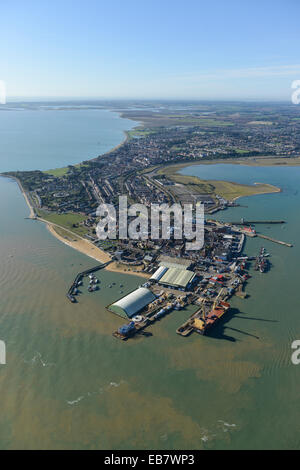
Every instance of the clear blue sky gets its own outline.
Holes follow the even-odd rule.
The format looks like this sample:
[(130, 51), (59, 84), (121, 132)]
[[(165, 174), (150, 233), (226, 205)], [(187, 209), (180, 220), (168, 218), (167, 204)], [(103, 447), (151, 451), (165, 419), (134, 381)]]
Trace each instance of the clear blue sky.
[(0, 79), (6, 81), (8, 96), (37, 97), (159, 98), (238, 99), (290, 99), (291, 82), (300, 78), (300, 31), (299, 22), (300, 0), (81, 0), (2, 0), (0, 35), (1, 52)]

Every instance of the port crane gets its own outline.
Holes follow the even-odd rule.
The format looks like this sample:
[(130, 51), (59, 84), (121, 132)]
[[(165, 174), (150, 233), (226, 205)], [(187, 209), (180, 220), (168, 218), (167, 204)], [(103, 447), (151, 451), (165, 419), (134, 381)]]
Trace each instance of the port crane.
[[(213, 310), (216, 309), (218, 301), (221, 296), (225, 290), (225, 288), (222, 288), (218, 294), (213, 304), (212, 308)], [(205, 309), (206, 299), (203, 303), (203, 305), (200, 311), (202, 319), (205, 323), (206, 319), (206, 314)]]
[(214, 310), (217, 306), (218, 301), (221, 295), (225, 290), (225, 288), (222, 288), (216, 298), (213, 304), (213, 308)]

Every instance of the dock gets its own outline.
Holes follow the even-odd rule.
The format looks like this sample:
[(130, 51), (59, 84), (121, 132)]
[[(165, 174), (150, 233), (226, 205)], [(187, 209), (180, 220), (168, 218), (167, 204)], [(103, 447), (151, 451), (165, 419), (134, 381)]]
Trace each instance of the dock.
[[(157, 317), (156, 314), (162, 309), (162, 305), (157, 305), (154, 309), (147, 313), (143, 315), (143, 320), (135, 322), (134, 329), (130, 331), (129, 335), (123, 336), (125, 335), (120, 334), (118, 330), (112, 333), (114, 337), (123, 341), (128, 341), (126, 340), (133, 338), (137, 334), (143, 334), (146, 336), (152, 333), (147, 333), (143, 331), (149, 326), (153, 325), (154, 323), (158, 322), (167, 316), (171, 314), (174, 309), (172, 308), (165, 311), (163, 316)], [(185, 306), (193, 304), (196, 299), (195, 293), (194, 295), (189, 295), (189, 297), (186, 301)], [(185, 337), (192, 332), (194, 328), (191, 328), (188, 333), (187, 331), (178, 333)], [(185, 322), (184, 326), (188, 325), (197, 313), (197, 312)]]

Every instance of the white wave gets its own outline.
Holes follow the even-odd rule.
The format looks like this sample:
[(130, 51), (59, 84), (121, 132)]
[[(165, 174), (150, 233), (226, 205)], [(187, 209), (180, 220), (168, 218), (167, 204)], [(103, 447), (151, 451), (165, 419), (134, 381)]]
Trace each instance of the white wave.
[(120, 381), (120, 383), (110, 382), (110, 385), (108, 386), (113, 387), (119, 387), (121, 383)]
[(33, 364), (38, 363), (42, 364), (43, 367), (53, 366), (56, 364), (54, 363), (50, 363), (44, 362), (44, 361), (40, 352), (38, 352), (34, 355), (32, 359), (28, 360), (23, 359), (24, 362), (28, 364)]
[(224, 426), (231, 427), (237, 427), (237, 425), (233, 423), (233, 424), (226, 423), (226, 422), (222, 420), (218, 420), (218, 422), (222, 423)]
[[(91, 396), (102, 394), (105, 390), (102, 388), (100, 388), (96, 391), (89, 391), (84, 395), (81, 396), (76, 399), (71, 401), (67, 401), (67, 402), (69, 405), (73, 405), (80, 402), (82, 400), (87, 397), (93, 397)], [(118, 387), (125, 382), (121, 380), (120, 383), (112, 382), (106, 387), (106, 390), (108, 390), (112, 387)]]
[(85, 396), (81, 396), (76, 399), (72, 401), (68, 401), (66, 402), (70, 405), (73, 405), (80, 402), (84, 397)]

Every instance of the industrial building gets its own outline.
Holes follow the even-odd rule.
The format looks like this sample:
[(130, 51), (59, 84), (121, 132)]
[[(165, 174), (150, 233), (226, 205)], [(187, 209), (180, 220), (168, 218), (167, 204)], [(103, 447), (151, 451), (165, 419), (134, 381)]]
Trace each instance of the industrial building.
[(195, 273), (186, 269), (174, 268), (169, 268), (159, 280), (158, 282), (163, 285), (167, 287), (172, 287), (180, 289), (185, 290), (189, 287), (195, 278)]
[(160, 266), (154, 273), (150, 278), (150, 281), (154, 281), (158, 282), (165, 273), (167, 272), (168, 268), (164, 266)]
[(132, 318), (141, 310), (156, 299), (156, 296), (148, 289), (144, 287), (140, 287), (134, 291), (109, 306), (109, 310), (125, 318)]
[(193, 262), (190, 259), (176, 258), (164, 255), (161, 255), (158, 260), (159, 261), (159, 265), (162, 266), (170, 268), (186, 269), (190, 268)]

